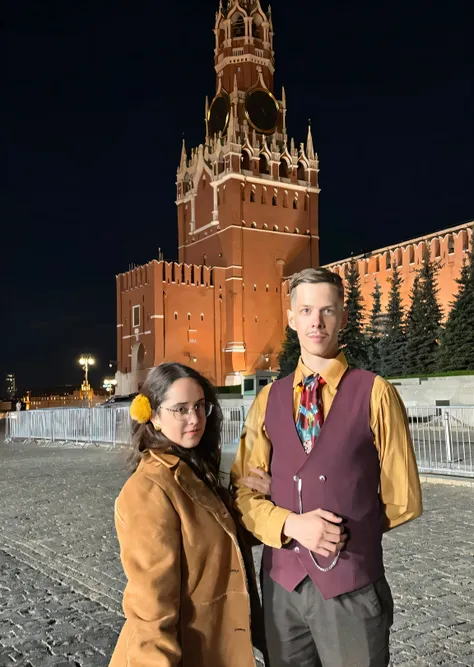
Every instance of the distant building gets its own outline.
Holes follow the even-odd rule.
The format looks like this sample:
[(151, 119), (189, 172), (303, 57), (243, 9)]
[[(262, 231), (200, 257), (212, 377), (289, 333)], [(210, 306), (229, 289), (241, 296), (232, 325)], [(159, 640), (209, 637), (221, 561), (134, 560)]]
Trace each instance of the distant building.
[(4, 382), (4, 397), (8, 400), (13, 400), (16, 395), (17, 391), (15, 374), (11, 373), (6, 374)]

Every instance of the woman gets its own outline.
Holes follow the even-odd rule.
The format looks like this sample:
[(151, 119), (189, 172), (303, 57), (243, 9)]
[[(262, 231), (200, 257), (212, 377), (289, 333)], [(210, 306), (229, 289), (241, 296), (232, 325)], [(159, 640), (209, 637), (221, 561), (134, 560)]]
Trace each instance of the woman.
[[(126, 619), (109, 667), (254, 667), (252, 632), (261, 622), (252, 608), (258, 602), (252, 563), (239, 543), (236, 524), (230, 513), (231, 502), (220, 482), (220, 438), (222, 415), (214, 390), (208, 381), (193, 369), (176, 363), (165, 363), (151, 370), (141, 392), (132, 403), (134, 462), (135, 471), (125, 484), (115, 504), (115, 520), (123, 565), (128, 581), (124, 594), (123, 606)], [(256, 478), (256, 484), (266, 482)]]

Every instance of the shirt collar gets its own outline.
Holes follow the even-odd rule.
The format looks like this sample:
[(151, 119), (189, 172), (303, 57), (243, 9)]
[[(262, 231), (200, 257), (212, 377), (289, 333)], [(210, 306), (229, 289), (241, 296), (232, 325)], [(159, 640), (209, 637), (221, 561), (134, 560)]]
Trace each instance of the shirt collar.
[[(348, 364), (345, 356), (343, 352), (340, 352), (330, 363), (321, 375), (321, 376), (325, 381), (333, 390), (337, 390), (342, 378), (347, 370)], [(315, 372), (305, 365), (301, 357), (300, 357), (294, 378), (294, 388), (303, 383), (305, 378), (314, 373)]]

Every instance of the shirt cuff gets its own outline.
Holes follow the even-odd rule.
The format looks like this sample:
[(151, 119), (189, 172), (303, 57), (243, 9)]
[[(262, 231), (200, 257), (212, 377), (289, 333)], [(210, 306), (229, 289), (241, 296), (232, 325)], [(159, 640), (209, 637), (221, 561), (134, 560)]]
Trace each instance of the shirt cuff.
[(292, 513), (292, 511), (275, 506), (272, 511), (268, 519), (266, 530), (266, 538), (263, 542), (271, 547), (278, 549), (287, 544), (291, 541), (291, 538), (284, 536), (283, 531), (284, 525), (288, 516)]

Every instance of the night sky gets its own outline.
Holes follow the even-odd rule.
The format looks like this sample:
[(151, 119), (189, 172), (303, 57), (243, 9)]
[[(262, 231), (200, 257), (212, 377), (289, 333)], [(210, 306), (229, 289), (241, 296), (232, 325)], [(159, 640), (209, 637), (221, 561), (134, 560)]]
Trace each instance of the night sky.
[[(183, 133), (190, 148), (204, 141), (204, 98), (215, 93), (213, 25), (219, 0), (188, 2), (97, 0), (7, 0), (1, 39), (8, 49), (7, 84), (2, 95), (0, 137), (8, 174), (1, 179), (1, 259), (2, 311), (0, 373), (15, 372), (20, 389), (81, 382), (82, 374), (76, 360), (83, 351), (96, 355), (100, 364), (91, 379), (97, 387), (116, 355), (115, 274), (154, 258), (161, 246), (167, 259), (177, 259), (175, 179)], [(283, 84), (287, 92), (289, 133), (299, 142), (306, 138), (307, 119), (311, 117), (314, 142), (320, 158), (320, 215), (321, 259), (323, 263), (474, 219), (473, 54), (470, 2), (421, 0), (392, 2), (345, 0), (273, 0), (272, 5), (275, 34), (277, 96)]]

